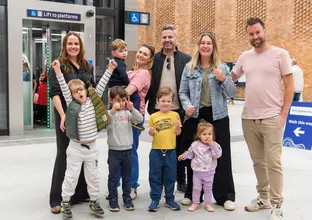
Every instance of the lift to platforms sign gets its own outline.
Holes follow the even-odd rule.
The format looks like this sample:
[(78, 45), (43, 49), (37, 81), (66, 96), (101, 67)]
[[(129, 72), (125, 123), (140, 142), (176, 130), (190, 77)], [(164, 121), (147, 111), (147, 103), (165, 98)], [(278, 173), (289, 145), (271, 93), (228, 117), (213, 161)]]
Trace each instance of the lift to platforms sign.
[(57, 19), (75, 21), (80, 21), (81, 19), (81, 14), (77, 14), (61, 12), (50, 11), (36, 10), (31, 9), (27, 9), (27, 17), (41, 18), (52, 19)]
[(296, 148), (301, 149), (312, 150), (312, 102), (293, 102), (290, 109), (286, 124), (283, 140), (283, 146)]

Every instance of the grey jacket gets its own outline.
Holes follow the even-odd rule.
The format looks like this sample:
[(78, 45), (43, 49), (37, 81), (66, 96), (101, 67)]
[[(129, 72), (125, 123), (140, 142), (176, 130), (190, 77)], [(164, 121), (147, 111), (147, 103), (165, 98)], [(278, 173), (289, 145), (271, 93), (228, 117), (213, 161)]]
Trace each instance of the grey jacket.
[(109, 149), (116, 150), (127, 150), (132, 148), (133, 140), (132, 127), (132, 123), (136, 124), (141, 122), (143, 120), (143, 116), (142, 115), (138, 110), (135, 109), (131, 112), (127, 110), (123, 110), (115, 112), (109, 111), (109, 113), (111, 120), (111, 124), (108, 126), (107, 131), (108, 138), (107, 139), (107, 143), (109, 147)]

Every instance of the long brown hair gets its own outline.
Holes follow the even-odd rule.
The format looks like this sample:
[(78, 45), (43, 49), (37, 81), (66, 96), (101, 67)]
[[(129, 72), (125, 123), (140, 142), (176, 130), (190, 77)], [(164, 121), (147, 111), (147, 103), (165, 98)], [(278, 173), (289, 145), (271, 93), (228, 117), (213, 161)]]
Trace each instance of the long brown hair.
[[(148, 44), (142, 44), (140, 47), (140, 48), (143, 47), (147, 48), (150, 52), (150, 59), (151, 59), (144, 67), (144, 69), (148, 69), (146, 70), (150, 71), (153, 65), (155, 53), (155, 48), (152, 46)], [(136, 63), (136, 59), (135, 59), (133, 68), (135, 69), (133, 70), (137, 70), (138, 68)]]
[(81, 38), (78, 33), (72, 32), (70, 32), (64, 37), (62, 45), (62, 49), (60, 57), (61, 63), (65, 71), (73, 71), (73, 67), (70, 64), (70, 62), (66, 49), (68, 39), (70, 36), (74, 36), (78, 38), (80, 46), (80, 50), (77, 58), (77, 62), (79, 65), (81, 69), (86, 69), (89, 73), (91, 68), (87, 60), (85, 58), (85, 52)]
[(200, 60), (201, 56), (200, 58), (199, 48), (201, 43), (201, 41), (204, 36), (208, 36), (212, 40), (213, 50), (211, 57), (211, 62), (212, 66), (217, 67), (219, 67), (220, 63), (219, 53), (218, 48), (218, 44), (214, 32), (201, 32), (199, 36), (197, 42), (196, 42), (192, 58), (190, 62), (190, 72), (192, 73)]

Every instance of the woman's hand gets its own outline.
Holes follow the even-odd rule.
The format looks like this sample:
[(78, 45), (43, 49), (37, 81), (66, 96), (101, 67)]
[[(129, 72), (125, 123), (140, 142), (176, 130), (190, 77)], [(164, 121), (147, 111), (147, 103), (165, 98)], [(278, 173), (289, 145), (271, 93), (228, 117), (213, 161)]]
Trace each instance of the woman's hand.
[(57, 76), (61, 75), (60, 63), (59, 60), (55, 60), (52, 62), (52, 66)]
[(195, 112), (195, 107), (193, 106), (188, 106), (187, 111), (186, 109), (186, 113), (189, 117), (190, 116)]
[(215, 68), (217, 69), (214, 69), (213, 73), (217, 80), (222, 81), (220, 82), (224, 82), (226, 78), (224, 72), (221, 72), (223, 71), (219, 68)]
[(62, 132), (65, 132), (66, 128), (65, 127), (65, 123), (66, 115), (65, 114), (61, 116), (60, 128)]

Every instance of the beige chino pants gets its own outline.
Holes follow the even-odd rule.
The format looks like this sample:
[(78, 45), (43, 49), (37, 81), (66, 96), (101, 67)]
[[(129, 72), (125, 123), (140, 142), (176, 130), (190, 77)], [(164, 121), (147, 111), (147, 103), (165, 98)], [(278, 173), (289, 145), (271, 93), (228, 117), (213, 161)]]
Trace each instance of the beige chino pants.
[(281, 160), (282, 150), (282, 143), (283, 127), (278, 117), (278, 116), (270, 118), (253, 120), (251, 119), (242, 119), (242, 124), (244, 136), (249, 149), (250, 155), (254, 165), (254, 168), (258, 183), (256, 188), (261, 198), (266, 199), (270, 199), (272, 205), (281, 205), (283, 198), (282, 194), (283, 188), (283, 180)]

